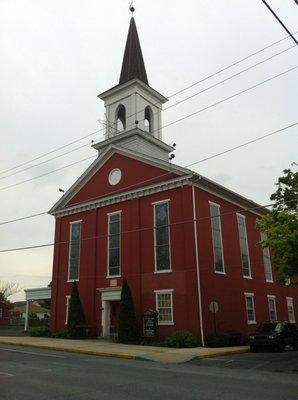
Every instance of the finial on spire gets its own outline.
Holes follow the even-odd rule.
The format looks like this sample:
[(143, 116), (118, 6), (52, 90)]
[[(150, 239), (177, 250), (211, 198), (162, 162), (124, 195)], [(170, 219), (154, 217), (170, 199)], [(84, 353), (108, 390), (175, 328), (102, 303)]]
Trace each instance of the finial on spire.
[(133, 17), (133, 14), (135, 10), (134, 6), (133, 5), (133, 0), (132, 0), (130, 5), (129, 8), (130, 12), (131, 11)]

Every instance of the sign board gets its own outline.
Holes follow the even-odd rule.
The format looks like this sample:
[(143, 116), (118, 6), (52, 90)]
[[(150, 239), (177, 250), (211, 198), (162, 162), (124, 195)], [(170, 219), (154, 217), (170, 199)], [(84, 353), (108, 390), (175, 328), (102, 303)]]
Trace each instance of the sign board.
[(216, 301), (212, 301), (211, 303), (210, 301), (209, 308), (210, 312), (214, 314), (218, 312), (219, 308), (219, 306), (217, 302)]
[(153, 338), (157, 336), (157, 323), (158, 315), (157, 311), (153, 310), (145, 310), (143, 314), (143, 336), (149, 338)]
[(110, 279), (110, 287), (117, 287), (117, 280), (116, 279), (112, 279), (111, 281)]

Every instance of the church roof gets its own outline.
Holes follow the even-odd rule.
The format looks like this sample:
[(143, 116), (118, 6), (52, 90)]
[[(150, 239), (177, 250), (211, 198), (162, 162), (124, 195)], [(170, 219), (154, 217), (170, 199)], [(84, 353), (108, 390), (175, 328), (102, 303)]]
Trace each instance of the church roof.
[(148, 85), (148, 81), (144, 62), (141, 48), (138, 35), (136, 24), (134, 19), (132, 16), (130, 23), (126, 44), (122, 65), (119, 83), (120, 84), (127, 82), (132, 79), (137, 78), (142, 81)]

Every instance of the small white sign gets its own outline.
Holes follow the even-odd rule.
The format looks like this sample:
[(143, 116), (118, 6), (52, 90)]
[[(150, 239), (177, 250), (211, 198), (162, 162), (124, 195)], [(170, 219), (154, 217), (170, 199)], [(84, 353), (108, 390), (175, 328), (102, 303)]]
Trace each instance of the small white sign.
[(116, 279), (112, 279), (111, 281), (110, 279), (110, 287), (117, 287), (117, 280)]

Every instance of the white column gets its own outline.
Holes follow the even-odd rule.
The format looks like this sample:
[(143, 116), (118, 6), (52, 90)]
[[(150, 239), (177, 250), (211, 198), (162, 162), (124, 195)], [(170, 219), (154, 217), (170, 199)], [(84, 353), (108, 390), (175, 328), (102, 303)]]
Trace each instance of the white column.
[(110, 333), (110, 305), (109, 301), (102, 300), (102, 336), (105, 337), (109, 337)]
[(26, 308), (25, 321), (24, 330), (27, 331), (28, 331), (29, 323), (29, 318), (30, 306), (30, 302), (28, 299), (26, 302)]

